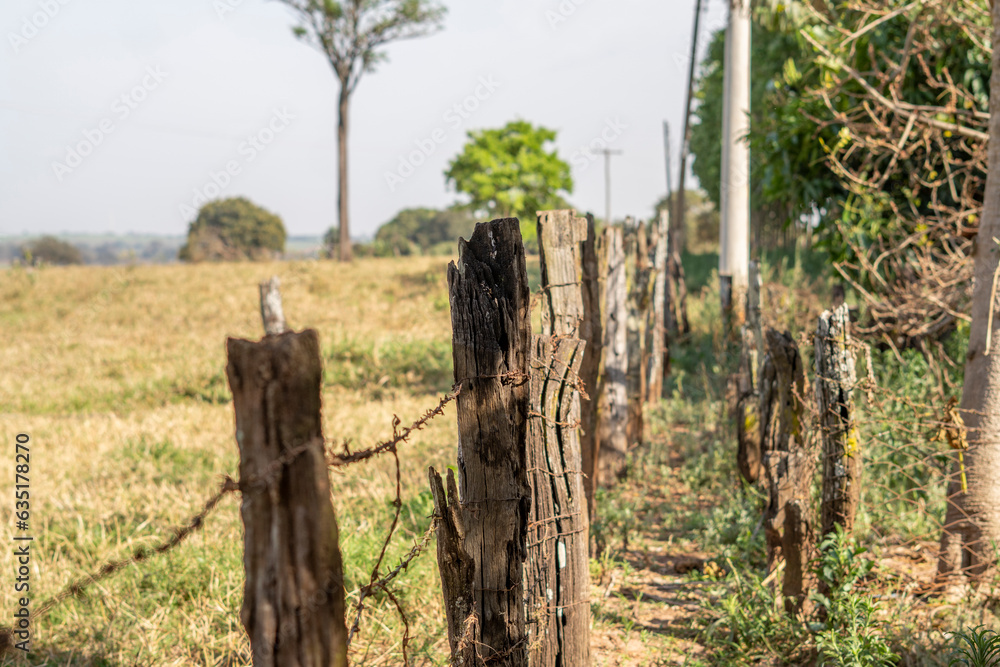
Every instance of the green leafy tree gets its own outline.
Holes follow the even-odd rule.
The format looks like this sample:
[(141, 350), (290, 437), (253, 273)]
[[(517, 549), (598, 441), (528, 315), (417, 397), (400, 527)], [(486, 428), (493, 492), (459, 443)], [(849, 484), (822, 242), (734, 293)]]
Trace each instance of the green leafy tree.
[(43, 263), (57, 265), (68, 265), (83, 264), (82, 251), (76, 246), (50, 235), (46, 235), (32, 241), (22, 247), (21, 252), (22, 259), (29, 264)]
[[(954, 329), (955, 314), (969, 310), (972, 243), (978, 224), (985, 183), (985, 127), (988, 109), (990, 30), (985, 0), (976, 0), (966, 5), (909, 5), (892, 2), (876, 4), (853, 0), (838, 3), (764, 0), (754, 15), (750, 131), (753, 228), (759, 231), (810, 217), (818, 224), (815, 240), (841, 270), (861, 287), (870, 307), (864, 329), (900, 347), (919, 346), (925, 337), (941, 337)], [(718, 201), (724, 35), (717, 32), (702, 64), (697, 96), (700, 100), (691, 142), (696, 176), (713, 201)], [(959, 288), (939, 291), (946, 283)]]
[(488, 129), (468, 132), (468, 140), (461, 153), (451, 161), (445, 175), (448, 182), (454, 184), (457, 191), (470, 197), (469, 207), (478, 215), (486, 217), (519, 217), (521, 224), (522, 236), (529, 247), (536, 245), (536, 211), (568, 207), (560, 192), (572, 193), (573, 185), (569, 165), (559, 157), (556, 150), (547, 150), (546, 145), (556, 139), (556, 132), (518, 119), (499, 129)]
[(440, 29), (446, 9), (428, 0), (279, 0), (294, 11), (300, 23), (295, 29), (296, 36), (318, 48), (327, 58), (340, 84), (338, 108), (338, 222), (340, 231), (339, 252), (341, 261), (349, 261), (352, 256), (348, 209), (348, 147), (349, 101), (363, 73), (374, 71), (376, 65), (388, 58), (380, 48), (391, 42), (427, 35)]
[(784, 196), (795, 202), (813, 202), (819, 207), (821, 240), (867, 306), (855, 329), (897, 349), (909, 346), (919, 349), (928, 357), (942, 355), (927, 344), (967, 327), (958, 323), (971, 313), (960, 412), (971, 453), (949, 481), (938, 568), (941, 583), (987, 574), (997, 563), (992, 546), (1000, 541), (1000, 518), (992, 509), (1000, 503), (1000, 423), (995, 417), (1000, 407), (1000, 357), (990, 333), (994, 304), (1000, 192), (1000, 116), (989, 108), (1000, 97), (1000, 53), (993, 50), (995, 31), (1000, 24), (1000, 3), (911, 3), (903, 2), (769, 0), (758, 15), (773, 34), (790, 28), (799, 55), (772, 73), (773, 87), (758, 106), (761, 120), (751, 124), (751, 148), (757, 151), (754, 169), (769, 196)]
[(393, 256), (427, 254), (454, 251), (458, 237), (468, 238), (474, 229), (475, 221), (467, 209), (453, 208), (442, 210), (426, 208), (414, 208), (400, 211), (394, 218), (381, 226), (375, 235), (374, 246), (374, 254), (382, 256)]
[(201, 208), (197, 217), (189, 226), (187, 242), (179, 251), (179, 259), (186, 261), (232, 261), (250, 259), (269, 259), (284, 251), (287, 234), (282, 220), (276, 215), (254, 204), (244, 197), (209, 202)]

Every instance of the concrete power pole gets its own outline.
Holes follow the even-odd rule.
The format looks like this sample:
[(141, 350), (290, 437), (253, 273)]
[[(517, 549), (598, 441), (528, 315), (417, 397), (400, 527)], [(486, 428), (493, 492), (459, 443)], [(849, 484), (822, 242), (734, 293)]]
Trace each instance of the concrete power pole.
[(609, 226), (612, 224), (611, 217), (611, 180), (610, 159), (612, 155), (621, 154), (622, 150), (612, 150), (607, 148), (597, 151), (604, 155), (605, 161), (606, 209), (605, 226)]
[(749, 177), (750, 161), (749, 148), (745, 139), (749, 129), (751, 40), (750, 33), (750, 0), (730, 0), (729, 22), (726, 36), (725, 51), (724, 93), (720, 222), (720, 246), (719, 267), (721, 300), (724, 312), (730, 312), (735, 299), (746, 292), (749, 272)]

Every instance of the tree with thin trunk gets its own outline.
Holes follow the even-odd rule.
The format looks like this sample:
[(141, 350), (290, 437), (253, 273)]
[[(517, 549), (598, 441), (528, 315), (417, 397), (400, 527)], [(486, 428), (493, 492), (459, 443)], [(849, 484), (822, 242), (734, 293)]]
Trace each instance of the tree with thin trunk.
[(332, 0), (278, 0), (294, 10), (300, 22), (294, 29), (295, 35), (321, 50), (327, 57), (340, 83), (337, 114), (338, 186), (339, 257), (341, 261), (350, 261), (352, 254), (348, 211), (347, 148), (349, 101), (363, 73), (374, 71), (376, 65), (386, 59), (386, 54), (379, 49), (391, 42), (428, 35), (439, 30), (446, 9), (430, 0), (346, 0), (339, 2)]
[[(994, 545), (1000, 542), (1000, 393), (1000, 332), (992, 315), (996, 305), (996, 285), (1000, 248), (995, 239), (1000, 237), (1000, 49), (993, 49), (992, 60), (988, 153), (988, 169), (981, 222), (974, 254), (974, 281), (969, 344), (966, 359), (962, 397), (954, 442), (968, 448), (948, 488), (948, 504), (942, 537), (938, 573), (944, 580), (962, 574), (975, 576), (983, 574), (994, 564)], [(992, 5), (993, 43), (1000, 39), (1000, 2)]]

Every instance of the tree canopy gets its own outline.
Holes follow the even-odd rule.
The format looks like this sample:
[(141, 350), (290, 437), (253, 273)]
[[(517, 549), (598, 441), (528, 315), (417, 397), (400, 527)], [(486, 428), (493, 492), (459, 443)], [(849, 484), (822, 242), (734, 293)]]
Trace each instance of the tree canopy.
[(381, 50), (387, 43), (423, 36), (440, 29), (446, 10), (443, 6), (428, 0), (279, 0), (294, 10), (301, 23), (293, 29), (296, 36), (320, 50), (326, 55), (334, 71), (348, 95), (353, 92), (363, 73), (374, 71), (376, 65), (387, 60), (387, 55)]
[(179, 259), (186, 261), (205, 261), (259, 259), (268, 259), (285, 251), (286, 230), (280, 217), (254, 204), (244, 197), (209, 202), (201, 208), (197, 217), (189, 226), (187, 242), (179, 251)]
[(374, 71), (377, 64), (388, 59), (382, 47), (391, 42), (423, 36), (439, 30), (446, 10), (431, 0), (279, 0), (294, 11), (300, 22), (294, 29), (295, 35), (324, 53), (340, 83), (338, 107), (338, 219), (340, 260), (346, 261), (351, 258), (347, 173), (348, 153), (347, 149), (349, 101), (363, 73)]
[(43, 263), (57, 265), (71, 265), (83, 263), (83, 256), (79, 247), (50, 235), (46, 235), (31, 241), (21, 248), (22, 259), (29, 264)]
[(556, 150), (547, 150), (547, 144), (554, 141), (557, 135), (555, 131), (517, 119), (500, 128), (470, 131), (462, 152), (451, 161), (445, 174), (447, 181), (470, 199), (468, 205), (478, 217), (518, 217), (521, 222), (522, 237), (529, 246), (536, 244), (536, 211), (568, 207), (562, 193), (571, 194), (573, 186), (569, 165), (559, 157)]
[[(769, 208), (781, 219), (794, 221), (811, 214), (816, 218), (819, 244), (827, 249), (839, 272), (856, 287), (869, 306), (865, 331), (887, 337), (900, 346), (948, 332), (968, 303), (971, 266), (969, 259), (983, 198), (990, 49), (990, 14), (984, 0), (963, 5), (849, 0), (843, 3), (774, 1), (762, 5), (755, 15), (750, 136), (753, 210)], [(723, 36), (717, 34), (703, 63), (698, 95), (701, 101), (692, 138), (696, 174), (711, 197), (718, 198)]]
[(466, 209), (456, 208), (442, 210), (426, 208), (403, 209), (379, 228), (374, 239), (374, 254), (381, 256), (391, 256), (425, 254), (454, 251), (459, 237), (469, 238), (474, 228), (475, 220)]

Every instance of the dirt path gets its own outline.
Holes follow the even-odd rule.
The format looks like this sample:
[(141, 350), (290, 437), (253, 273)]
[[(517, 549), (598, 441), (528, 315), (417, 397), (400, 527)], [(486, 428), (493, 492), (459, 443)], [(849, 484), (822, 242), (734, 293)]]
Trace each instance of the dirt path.
[(706, 648), (698, 641), (710, 613), (705, 606), (719, 591), (720, 585), (705, 576), (719, 566), (687, 539), (689, 532), (675, 522), (678, 514), (710, 511), (713, 499), (692, 492), (681, 479), (684, 461), (673, 457), (667, 466), (658, 466), (656, 474), (637, 475), (641, 480), (626, 480), (627, 489), (618, 492), (618, 501), (637, 506), (637, 524), (628, 546), (598, 560), (592, 571), (591, 599), (595, 600), (592, 642), (596, 666), (633, 666), (699, 664), (706, 658)]

